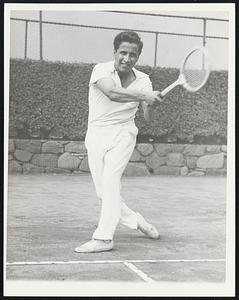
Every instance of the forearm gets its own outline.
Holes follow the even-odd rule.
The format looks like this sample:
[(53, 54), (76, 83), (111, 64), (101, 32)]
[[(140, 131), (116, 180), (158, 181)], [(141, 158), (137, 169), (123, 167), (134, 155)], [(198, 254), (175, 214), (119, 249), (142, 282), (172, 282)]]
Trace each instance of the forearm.
[(141, 102), (149, 100), (147, 99), (153, 96), (148, 93), (135, 90), (130, 90), (123, 88), (118, 87), (114, 87), (108, 91), (108, 95), (107, 95), (112, 101), (124, 103), (127, 102)]

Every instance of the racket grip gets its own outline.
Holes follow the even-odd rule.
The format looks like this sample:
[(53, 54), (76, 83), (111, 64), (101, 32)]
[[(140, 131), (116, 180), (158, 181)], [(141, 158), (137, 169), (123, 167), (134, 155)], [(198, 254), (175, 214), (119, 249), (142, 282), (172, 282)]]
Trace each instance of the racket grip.
[(180, 84), (178, 80), (175, 81), (175, 82), (170, 85), (162, 91), (161, 92), (161, 96), (163, 97), (167, 94), (174, 88), (178, 85)]

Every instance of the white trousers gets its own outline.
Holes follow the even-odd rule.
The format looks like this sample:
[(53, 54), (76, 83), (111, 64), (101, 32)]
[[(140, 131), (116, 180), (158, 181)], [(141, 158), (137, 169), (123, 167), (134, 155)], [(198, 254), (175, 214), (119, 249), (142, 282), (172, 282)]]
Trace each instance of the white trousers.
[(88, 158), (89, 166), (95, 187), (97, 195), (101, 200), (101, 212), (98, 226), (93, 235), (93, 239), (112, 240), (116, 228), (119, 222), (127, 226), (132, 229), (137, 229), (137, 214), (126, 205), (124, 200), (121, 196), (121, 178), (124, 171), (135, 147), (138, 130), (133, 121), (125, 124), (106, 126), (102, 127), (89, 125), (86, 136), (85, 143), (88, 153)]

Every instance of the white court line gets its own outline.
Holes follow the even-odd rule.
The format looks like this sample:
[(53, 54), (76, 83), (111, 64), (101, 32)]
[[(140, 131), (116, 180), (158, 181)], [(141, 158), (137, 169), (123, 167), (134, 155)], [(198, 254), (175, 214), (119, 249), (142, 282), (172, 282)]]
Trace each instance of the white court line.
[(154, 280), (149, 277), (149, 276), (139, 269), (133, 264), (128, 262), (124, 262), (125, 267), (126, 266), (135, 273), (142, 279), (147, 282), (154, 282)]
[(25, 261), (19, 262), (7, 262), (6, 264), (7, 266), (28, 265), (55, 265), (76, 264), (109, 264), (130, 263), (178, 263), (183, 262), (187, 263), (194, 262), (224, 262), (227, 260), (223, 259), (161, 259), (155, 260), (84, 260), (76, 261), (78, 260), (70, 261), (35, 261), (23, 262)]

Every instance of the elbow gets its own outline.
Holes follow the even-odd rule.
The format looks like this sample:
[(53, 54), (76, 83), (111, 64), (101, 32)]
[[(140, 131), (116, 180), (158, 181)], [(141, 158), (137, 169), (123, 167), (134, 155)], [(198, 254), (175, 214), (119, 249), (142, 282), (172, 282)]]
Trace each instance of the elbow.
[(145, 121), (149, 123), (150, 122), (152, 121), (152, 116), (151, 112), (147, 109), (145, 109), (144, 112), (144, 117)]
[(115, 92), (113, 88), (111, 90), (110, 88), (107, 92), (107, 95), (110, 100), (116, 102), (117, 102), (118, 98), (118, 96)]
[(150, 118), (145, 118), (145, 119), (147, 123), (151, 123), (152, 121), (152, 119)]
[(152, 121), (152, 117), (148, 115), (144, 115), (144, 118), (147, 123), (153, 122)]
[(115, 101), (116, 101), (116, 94), (114, 90), (114, 88), (101, 86), (98, 85), (99, 90), (107, 97), (110, 99), (108, 100)]
[(108, 96), (108, 97), (111, 101), (115, 102), (119, 102), (118, 99), (115, 94), (113, 94), (113, 93)]

